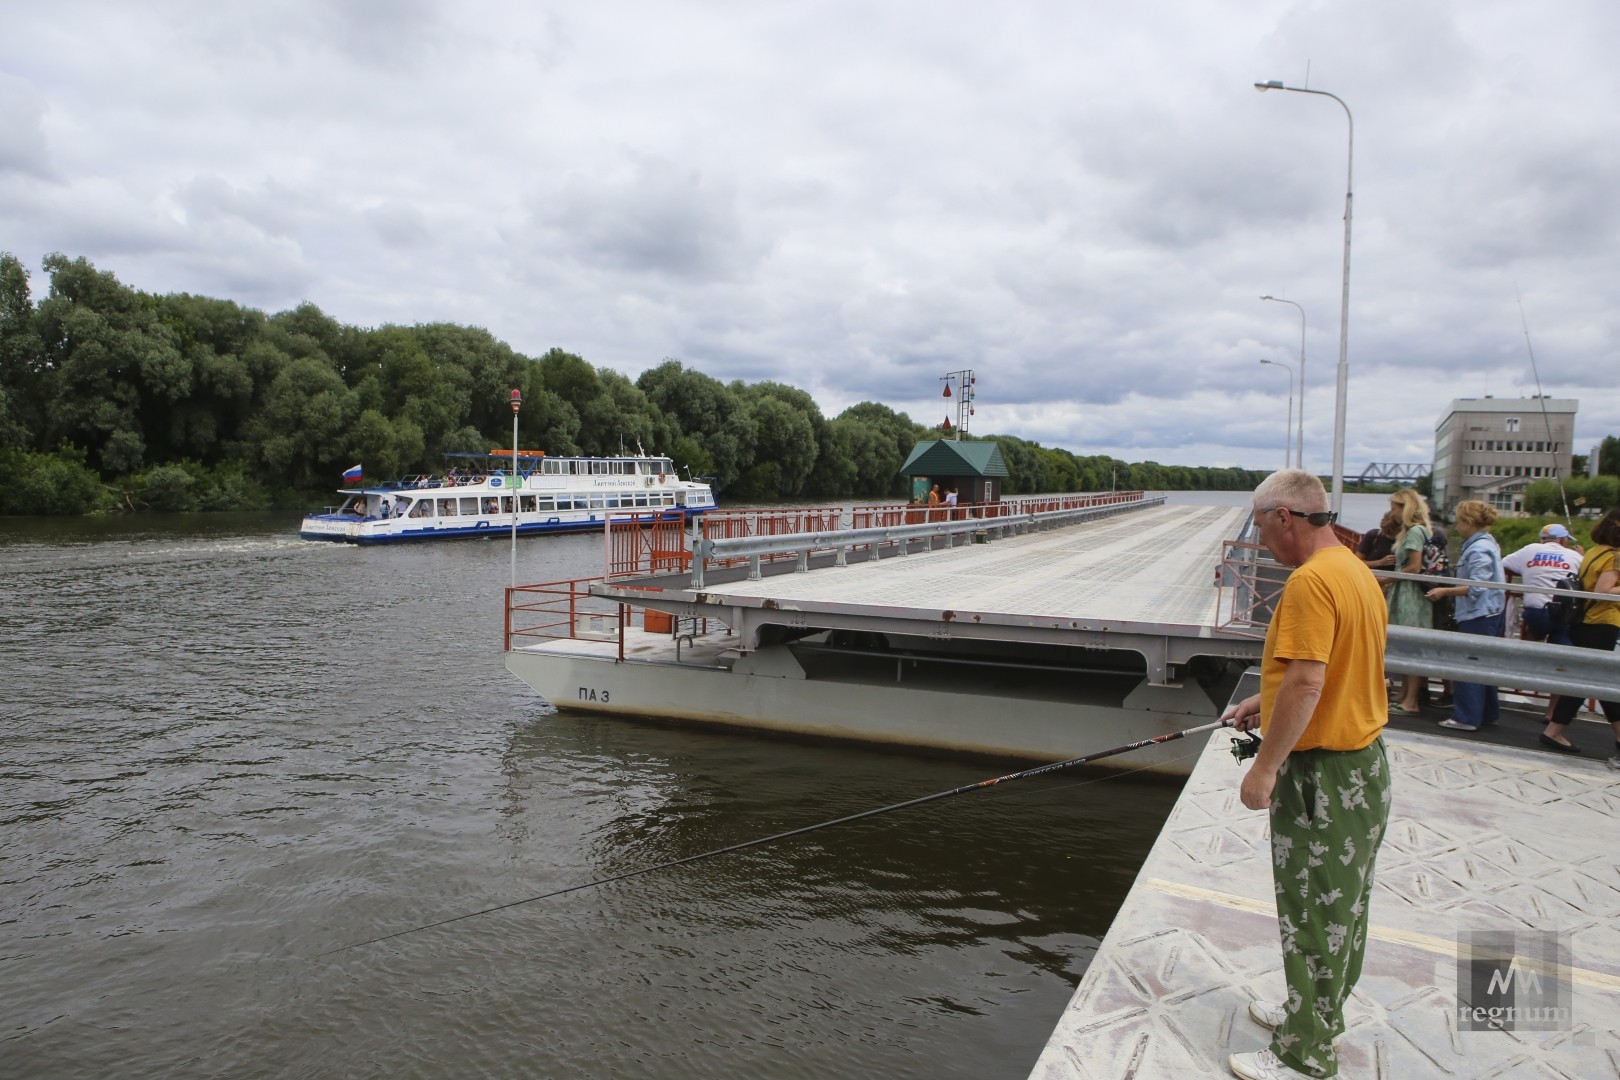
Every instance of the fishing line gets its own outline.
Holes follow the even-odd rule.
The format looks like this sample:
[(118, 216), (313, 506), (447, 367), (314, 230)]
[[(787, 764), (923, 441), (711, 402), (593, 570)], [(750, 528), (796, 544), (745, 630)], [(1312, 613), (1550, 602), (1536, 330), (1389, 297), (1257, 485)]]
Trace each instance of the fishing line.
[[(1553, 444), (1553, 437), (1547, 405), (1547, 397), (1543, 391), (1522, 301), (1515, 284), (1515, 295), (1519, 310), (1529, 358), (1545, 425), (1549, 450)], [(1554, 477), (1557, 483), (1567, 526), (1573, 526), (1568, 500), (1561, 471), (1558, 466), (1558, 456), (1555, 451), (1552, 455), (1552, 466)]]
[(751, 848), (836, 826), (850, 823), (1015, 781), (1055, 772), (1120, 754), (1233, 725), (1231, 720), (1220, 720), (1206, 724), (1179, 730), (1077, 757), (975, 782), (935, 793), (703, 852), (443, 919), (316, 953), (316, 958), (328, 956), (532, 903)]

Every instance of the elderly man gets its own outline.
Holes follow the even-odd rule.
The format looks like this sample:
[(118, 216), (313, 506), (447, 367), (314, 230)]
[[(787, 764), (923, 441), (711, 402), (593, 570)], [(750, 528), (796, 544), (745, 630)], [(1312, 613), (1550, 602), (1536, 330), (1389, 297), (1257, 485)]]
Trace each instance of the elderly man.
[(1252, 811), (1269, 808), (1273, 872), (1288, 1000), (1251, 1002), (1250, 1016), (1274, 1032), (1268, 1049), (1229, 1057), (1231, 1071), (1247, 1080), (1335, 1076), (1339, 1067), (1332, 1041), (1344, 1031), (1343, 1004), (1360, 976), (1366, 941), (1375, 858), (1388, 821), (1391, 778), (1380, 732), (1388, 721), (1384, 671), (1387, 611), (1381, 590), (1367, 567), (1336, 538), (1321, 481), (1303, 470), (1288, 469), (1270, 475), (1252, 495), (1261, 543), (1284, 565), (1293, 567), (1272, 616), (1263, 651), (1260, 693), (1226, 710), (1239, 731), (1259, 726), (1265, 741), (1240, 787), (1241, 802)]

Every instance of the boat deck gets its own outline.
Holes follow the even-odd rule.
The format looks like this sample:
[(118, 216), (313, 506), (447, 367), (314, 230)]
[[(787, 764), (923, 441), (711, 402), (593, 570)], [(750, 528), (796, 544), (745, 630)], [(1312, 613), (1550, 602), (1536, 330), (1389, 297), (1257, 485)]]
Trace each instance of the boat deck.
[(1136, 623), (1211, 626), (1215, 615), (1214, 567), (1220, 562), (1223, 542), (1236, 536), (1248, 514), (1239, 508), (1161, 506), (1067, 527), (934, 551), (925, 556), (861, 564), (820, 572), (717, 585), (706, 591), (718, 596), (741, 596), (760, 591), (768, 580), (768, 596), (804, 608), (854, 603), (883, 608), (1032, 616), (1056, 619), (1105, 619)]
[(1259, 652), (1256, 640), (1216, 632), (1220, 594), (1216, 581), (1225, 542), (1239, 537), (1248, 515), (1242, 508), (1156, 506), (1080, 524), (902, 555), (893, 552), (836, 567), (826, 555), (808, 572), (796, 572), (790, 561), (766, 566), (762, 577), (750, 581), (744, 568), (708, 573), (705, 586), (694, 590), (688, 574), (619, 580), (592, 587), (597, 595), (686, 617), (715, 616), (750, 643), (761, 624), (876, 631), (946, 640), (993, 640), (1075, 645), (1090, 649), (1133, 649), (1147, 656), (1153, 682), (1170, 680), (1169, 667), (1198, 654), (1249, 658)]
[[(1379, 857), (1365, 972), (1346, 1009), (1347, 1030), (1339, 1042), (1340, 1076), (1406, 1080), (1494, 1076), (1586, 1078), (1620, 1076), (1620, 870), (1614, 855), (1612, 823), (1620, 813), (1620, 778), (1600, 760), (1549, 755), (1406, 732), (1386, 732), (1395, 783), (1394, 814)], [(1211, 738), (1115, 921), (1031, 1074), (1033, 1080), (1177, 1080), (1189, 1076), (1230, 1076), (1226, 1056), (1264, 1047), (1269, 1034), (1247, 1016), (1250, 1000), (1284, 998), (1265, 814), (1246, 811), (1236, 799), (1241, 773), (1228, 751), (1230, 732)], [(1568, 973), (1570, 1022), (1562, 1031), (1474, 1031), (1458, 1026), (1458, 934), (1494, 930), (1568, 932), (1572, 958)]]

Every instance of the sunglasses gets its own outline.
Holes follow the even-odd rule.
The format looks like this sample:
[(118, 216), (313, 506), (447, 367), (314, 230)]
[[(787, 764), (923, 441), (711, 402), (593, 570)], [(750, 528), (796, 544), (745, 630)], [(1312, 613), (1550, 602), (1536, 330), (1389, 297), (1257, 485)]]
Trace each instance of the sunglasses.
[(1327, 511), (1312, 513), (1305, 513), (1288, 508), (1275, 506), (1261, 509), (1257, 513), (1262, 516), (1279, 510), (1283, 510), (1292, 515), (1304, 518), (1311, 525), (1317, 527), (1325, 526), (1336, 522), (1338, 515), (1334, 512)]

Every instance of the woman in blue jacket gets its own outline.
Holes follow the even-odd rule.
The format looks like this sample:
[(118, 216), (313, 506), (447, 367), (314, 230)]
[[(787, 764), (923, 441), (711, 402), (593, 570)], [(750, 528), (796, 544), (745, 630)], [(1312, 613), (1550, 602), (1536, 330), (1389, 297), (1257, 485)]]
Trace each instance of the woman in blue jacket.
[[(1463, 539), (1454, 577), (1486, 582), (1503, 583), (1505, 579), (1499, 545), (1488, 530), (1498, 516), (1495, 509), (1482, 501), (1466, 500), (1456, 507), (1456, 525)], [(1460, 585), (1432, 588), (1425, 594), (1430, 601), (1456, 596), (1455, 619), (1458, 632), (1483, 636), (1501, 637), (1504, 633), (1506, 596), (1504, 590)], [(1499, 714), (1498, 687), (1462, 682), (1453, 682), (1454, 716), (1441, 722), (1441, 726), (1455, 730), (1476, 731), (1481, 725), (1496, 723)]]

